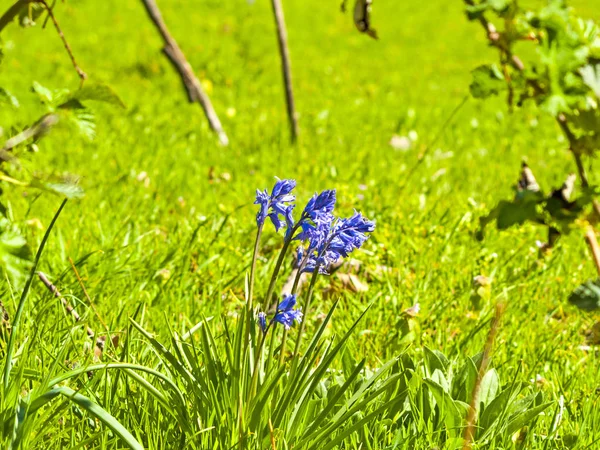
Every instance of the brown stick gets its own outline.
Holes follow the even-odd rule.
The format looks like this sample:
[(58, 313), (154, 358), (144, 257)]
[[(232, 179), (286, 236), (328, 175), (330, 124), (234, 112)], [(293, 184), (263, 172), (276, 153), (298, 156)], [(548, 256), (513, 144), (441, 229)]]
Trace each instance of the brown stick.
[(208, 96), (204, 91), (200, 82), (194, 73), (191, 66), (175, 40), (171, 35), (168, 30), (156, 3), (155, 0), (142, 0), (149, 16), (163, 38), (165, 44), (163, 51), (178, 72), (186, 89), (188, 96), (189, 102), (198, 102), (202, 107), (211, 128), (217, 135), (221, 144), (225, 146), (230, 142), (225, 132)]
[(79, 284), (83, 291), (85, 296), (88, 301), (88, 303), (92, 309), (97, 318), (106, 330), (108, 333), (108, 328), (106, 324), (102, 319), (98, 313), (93, 302), (90, 297), (78, 271), (72, 258), (68, 257), (69, 261), (78, 281)]
[[(77, 312), (67, 301), (61, 294), (58, 290), (48, 279), (45, 274), (41, 272), (37, 272), (39, 278), (48, 289), (53, 293), (56, 298), (60, 300), (63, 305), (68, 313), (72, 316), (75, 322), (81, 322), (81, 317)], [(106, 337), (100, 337), (95, 340), (95, 345), (100, 356), (104, 350)], [(94, 339), (95, 335), (93, 331), (90, 327), (86, 326), (86, 332), (89, 338)]]
[(45, 0), (19, 0), (11, 6), (0, 18), (0, 32), (10, 23), (11, 23), (23, 8), (30, 3), (38, 3), (44, 6), (58, 33), (77, 73), (81, 80), (82, 85), (86, 78), (87, 80), (87, 75), (80, 67), (77, 63), (70, 46), (57, 20), (54, 15), (52, 10)]
[(495, 314), (484, 347), (482, 359), (477, 378), (473, 389), (471, 401), (467, 418), (467, 425), (465, 429), (464, 437), (463, 450), (471, 450), (475, 432), (475, 428), (477, 417), (479, 393), (481, 386), (481, 382), (488, 368), (492, 348), (499, 329), (500, 320), (504, 310), (504, 305), (500, 303), (496, 304)]
[(592, 255), (598, 273), (600, 276), (600, 246), (598, 243), (594, 229), (590, 226), (586, 231), (585, 237), (587, 241), (591, 251)]
[(287, 32), (285, 22), (283, 8), (280, 0), (272, 0), (272, 6), (275, 19), (280, 53), (286, 98), (288, 119), (289, 123), (292, 142), (296, 142), (298, 135), (298, 130), (297, 115), (295, 109), (295, 104), (292, 85), (291, 63), (289, 53)]
[[(33, 125), (20, 133), (7, 140), (5, 144), (0, 151), (3, 154), (31, 138), (36, 139), (42, 136), (50, 130), (53, 126), (57, 124), (59, 120), (58, 115), (52, 113), (50, 114), (46, 114)], [(1, 159), (5, 159), (5, 157), (1, 155)]]
[(44, 6), (54, 25), (56, 30), (60, 37), (66, 50), (70, 57), (72, 63), (77, 73), (81, 80), (82, 85), (87, 78), (87, 74), (83, 71), (77, 63), (75, 59), (74, 55), (68, 42), (65, 37), (63, 32), (59, 24), (54, 15), (52, 10), (49, 6), (45, 0), (35, 0)]

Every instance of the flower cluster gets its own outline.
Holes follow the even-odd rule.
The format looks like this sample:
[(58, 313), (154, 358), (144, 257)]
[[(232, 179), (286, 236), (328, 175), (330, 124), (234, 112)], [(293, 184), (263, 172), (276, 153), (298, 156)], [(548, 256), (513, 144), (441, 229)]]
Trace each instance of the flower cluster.
[(278, 305), (275, 314), (271, 320), (267, 323), (267, 317), (266, 313), (262, 312), (258, 314), (258, 323), (263, 332), (266, 332), (270, 325), (275, 322), (282, 324), (287, 330), (293, 325), (294, 321), (301, 323), (303, 315), (300, 309), (294, 309), (297, 300), (295, 295), (287, 295)]
[(283, 226), (279, 216), (284, 217), (288, 226), (293, 223), (292, 214), (294, 205), (289, 203), (294, 202), (295, 196), (290, 192), (295, 188), (296, 184), (295, 180), (280, 180), (278, 179), (269, 196), (267, 189), (263, 191), (257, 190), (255, 203), (261, 206), (257, 214), (257, 223), (259, 227), (263, 225), (267, 217), (270, 218), (277, 231)]
[(348, 257), (351, 252), (361, 247), (368, 238), (368, 233), (373, 233), (376, 224), (363, 216), (359, 212), (355, 212), (350, 218), (333, 219), (328, 222), (321, 223), (307, 233), (308, 247), (306, 251), (302, 245), (298, 250), (298, 260), (302, 272), (312, 272), (316, 269), (323, 274), (327, 274), (330, 265), (336, 263), (339, 259)]
[[(337, 218), (332, 214), (336, 203), (336, 190), (325, 190), (309, 199), (297, 222), (294, 221), (293, 214), (295, 196), (291, 192), (297, 184), (294, 180), (278, 180), (269, 195), (267, 190), (257, 192), (255, 204), (261, 205), (257, 217), (257, 224), (262, 227), (267, 217), (271, 219), (277, 231), (283, 226), (280, 216), (284, 218), (286, 227), (285, 240), (287, 246), (293, 240), (300, 241), (297, 258), (300, 272), (315, 272), (326, 274), (331, 264), (335, 263), (363, 245), (375, 228), (375, 224), (357, 212), (347, 218)], [(265, 332), (273, 322), (278, 322), (289, 328), (294, 321), (301, 322), (302, 312), (293, 309), (297, 298), (293, 295), (285, 298), (278, 306), (274, 317), (267, 324), (267, 315), (263, 312), (259, 313), (258, 323)]]

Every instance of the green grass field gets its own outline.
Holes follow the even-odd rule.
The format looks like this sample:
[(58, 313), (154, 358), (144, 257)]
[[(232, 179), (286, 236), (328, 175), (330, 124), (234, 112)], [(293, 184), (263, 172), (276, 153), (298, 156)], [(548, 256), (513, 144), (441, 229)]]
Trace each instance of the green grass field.
[[(125, 110), (96, 105), (97, 135), (92, 142), (68, 130), (57, 129), (39, 142), (39, 152), (23, 158), (22, 167), (10, 174), (71, 173), (80, 176), (85, 197), (68, 202), (51, 236), (39, 266), (97, 333), (119, 334), (120, 346), (106, 350), (103, 361), (124, 361), (145, 365), (176, 379), (142, 335), (130, 326), (132, 317), (169, 348), (171, 332), (184, 333), (207, 316), (219, 343), (225, 332), (219, 315), (234, 321), (244, 306), (244, 278), (250, 267), (255, 231), (255, 188), (271, 188), (275, 176), (295, 179), (300, 204), (320, 189), (337, 188), (339, 214), (350, 215), (355, 208), (377, 222), (376, 232), (354, 258), (362, 262), (360, 279), (368, 282), (368, 292), (354, 293), (342, 288), (337, 277), (319, 279), (314, 307), (305, 317), (308, 334), (316, 332), (336, 298), (340, 303), (323, 336), (343, 335), (369, 303), (373, 304), (344, 349), (344, 359), (365, 359), (372, 371), (400, 353), (419, 366), (432, 348), (445, 354), (455, 375), (467, 359), (482, 351), (497, 301), (506, 305), (490, 361), (503, 387), (524, 382), (524, 392), (542, 395), (534, 402), (553, 402), (524, 429), (498, 429), (493, 439), (474, 444), (476, 448), (600, 448), (598, 400), (599, 368), (595, 347), (587, 347), (586, 335), (598, 317), (569, 305), (566, 298), (575, 287), (596, 274), (581, 233), (569, 234), (545, 259), (539, 259), (535, 241), (546, 238), (542, 229), (530, 226), (501, 233), (491, 228), (481, 243), (474, 238), (479, 219), (500, 199), (509, 197), (525, 158), (545, 188), (558, 186), (575, 167), (557, 124), (530, 106), (510, 114), (500, 98), (483, 102), (468, 98), (471, 69), (497, 58), (478, 26), (466, 20), (461, 1), (403, 2), (377, 0), (372, 19), (380, 37), (378, 42), (356, 32), (350, 13), (341, 14), (337, 3), (286, 1), (285, 6), (301, 135), (298, 145), (290, 145), (273, 18), (268, 1), (160, 1), (164, 18), (207, 89), (232, 143), (224, 149), (215, 142), (198, 104), (189, 104), (179, 79), (160, 51), (161, 43), (140, 2), (73, 0), (57, 5), (56, 14), (80, 64), (92, 80), (109, 84), (128, 106)], [(56, 298), (35, 277), (17, 339), (17, 368), (23, 396), (38, 383), (93, 361), (84, 328), (75, 324)], [(35, 80), (52, 89), (77, 88), (80, 82), (50, 22), (46, 29), (9, 26), (2, 33), (5, 57), (0, 68), (0, 84), (18, 97), (21, 107), (0, 109), (3, 142), (12, 130), (33, 122), (45, 111), (29, 88)], [(173, 416), (136, 382), (105, 371), (90, 380), (84, 375), (69, 383), (115, 416), (147, 448), (224, 448), (198, 426), (185, 443)], [(61, 399), (42, 409), (28, 431), (27, 448), (124, 448), (123, 440)], [(336, 448), (461, 448), (444, 433), (439, 417), (423, 413), (412, 428), (398, 430), (384, 420), (364, 425)], [(37, 247), (61, 200), (24, 189), (3, 188), (13, 216), (21, 223), (32, 246)], [(264, 295), (281, 241), (267, 226), (257, 267), (256, 296)], [(491, 291), (478, 311), (472, 305), (473, 278), (480, 274), (491, 278)], [(0, 295), (11, 316), (19, 303), (20, 291), (3, 280)], [(582, 16), (600, 19), (597, 0), (571, 2)], [(416, 137), (409, 150), (396, 150), (388, 144), (393, 134)], [(274, 430), (276, 449), (288, 448), (283, 431)], [(419, 302), (419, 316), (407, 321), (402, 312)], [(425, 149), (427, 153), (411, 178), (407, 178)], [(327, 448), (325, 442), (289, 448)], [(246, 448), (272, 448), (256, 441)], [(69, 261), (70, 257), (81, 276), (81, 285)], [(8, 446), (9, 433), (0, 442)]]

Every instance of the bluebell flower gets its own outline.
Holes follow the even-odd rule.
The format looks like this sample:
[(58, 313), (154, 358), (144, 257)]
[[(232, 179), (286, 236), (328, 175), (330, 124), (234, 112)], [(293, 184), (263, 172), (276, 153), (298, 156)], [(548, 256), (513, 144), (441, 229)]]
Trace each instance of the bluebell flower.
[(273, 318), (267, 323), (266, 313), (262, 312), (258, 313), (258, 323), (262, 331), (266, 332), (268, 328), (272, 323), (277, 322), (282, 324), (287, 330), (291, 327), (295, 321), (299, 323), (302, 321), (303, 313), (298, 309), (294, 309), (297, 300), (295, 295), (287, 295), (279, 304)]
[[(304, 261), (300, 263), (304, 272), (313, 272), (318, 267), (319, 273), (328, 274), (327, 270), (330, 265), (337, 262), (341, 258), (348, 257), (351, 252), (361, 247), (368, 238), (367, 234), (373, 232), (375, 228), (375, 223), (367, 219), (356, 211), (350, 218), (339, 219), (332, 223), (323, 223), (303, 229), (309, 244)], [(299, 256), (303, 256), (304, 250), (299, 251)]]
[(260, 327), (263, 332), (266, 332), (267, 328), (266, 318), (266, 314), (264, 312), (260, 312), (259, 314), (258, 312), (258, 323)]
[(316, 222), (324, 220), (329, 220), (335, 206), (336, 200), (336, 190), (325, 190), (318, 194), (314, 194), (307, 204), (303, 212), (303, 217), (309, 217), (312, 221)]
[(299, 310), (294, 310), (296, 303), (296, 294), (286, 296), (279, 304), (275, 315), (273, 320), (280, 323), (284, 325), (285, 329), (289, 329), (293, 324), (294, 320), (299, 323), (302, 321), (303, 313)]
[(286, 210), (291, 206), (289, 203), (295, 201), (295, 196), (290, 192), (295, 188), (296, 184), (295, 180), (285, 179), (287, 180), (277, 180), (270, 195), (266, 189), (263, 191), (257, 190), (254, 204), (261, 205), (256, 217), (258, 226), (262, 226), (267, 217), (270, 218), (277, 231), (283, 226), (279, 216), (282, 216), (287, 219), (289, 213), (291, 218), (291, 213)]

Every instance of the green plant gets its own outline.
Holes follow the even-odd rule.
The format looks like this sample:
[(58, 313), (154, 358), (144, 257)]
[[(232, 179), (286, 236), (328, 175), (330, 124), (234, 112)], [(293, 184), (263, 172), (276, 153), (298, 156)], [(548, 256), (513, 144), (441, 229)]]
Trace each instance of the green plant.
[[(564, 0), (552, 0), (537, 10), (524, 8), (514, 0), (482, 1), (465, 0), (468, 19), (481, 24), (485, 30), (490, 44), (498, 50), (499, 63), (481, 66), (472, 71), (471, 95), (476, 98), (486, 98), (497, 95), (505, 95), (509, 110), (531, 102), (555, 120), (569, 145), (569, 150), (573, 156), (583, 193), (575, 200), (570, 199), (575, 178), (568, 177), (563, 186), (546, 197), (541, 191), (529, 167), (525, 164), (514, 201), (502, 201), (489, 215), (481, 220), (482, 230), (490, 221), (495, 221), (499, 230), (530, 221), (548, 228), (548, 241), (540, 246), (543, 250), (551, 249), (561, 235), (569, 232), (577, 224), (586, 231), (585, 235), (592, 249), (592, 256), (600, 274), (600, 256), (594, 231), (588, 228), (587, 222), (596, 223), (600, 218), (600, 204), (594, 199), (598, 192), (598, 187), (590, 183), (586, 170), (586, 162), (592, 159), (600, 147), (600, 92), (598, 81), (600, 70), (600, 28), (591, 20), (586, 20), (575, 15)], [(517, 46), (534, 46), (528, 52), (530, 59), (524, 63), (516, 54)], [(500, 31), (488, 18), (491, 14), (501, 20), (504, 26)]]

